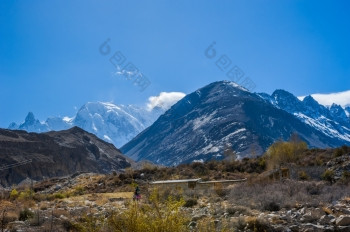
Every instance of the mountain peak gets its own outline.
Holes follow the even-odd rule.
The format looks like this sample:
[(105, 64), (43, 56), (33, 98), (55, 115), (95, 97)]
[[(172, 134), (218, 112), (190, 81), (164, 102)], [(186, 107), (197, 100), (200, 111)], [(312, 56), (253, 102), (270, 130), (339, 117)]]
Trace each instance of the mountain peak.
[(319, 105), (319, 104), (311, 95), (307, 95), (309, 96), (306, 96), (303, 100), (304, 103), (309, 104), (315, 105)]
[(29, 112), (26, 117), (25, 120), (25, 124), (29, 125), (33, 125), (34, 124), (36, 120), (34, 114), (31, 112)]
[(296, 98), (293, 94), (285, 90), (281, 89), (276, 89), (272, 94), (271, 96), (275, 98), (275, 99), (281, 97), (283, 97), (294, 98), (292, 99)]

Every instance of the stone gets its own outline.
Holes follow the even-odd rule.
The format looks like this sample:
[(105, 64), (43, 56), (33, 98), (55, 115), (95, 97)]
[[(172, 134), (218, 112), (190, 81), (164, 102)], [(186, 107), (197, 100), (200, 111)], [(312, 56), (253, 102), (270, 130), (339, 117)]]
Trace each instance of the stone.
[(319, 219), (319, 223), (322, 224), (331, 224), (333, 219), (336, 218), (332, 215), (324, 215)]
[(343, 215), (339, 216), (336, 220), (336, 225), (339, 226), (350, 226), (350, 216), (348, 215)]
[(192, 217), (192, 221), (197, 221), (203, 218), (208, 217), (204, 214), (199, 214), (201, 215), (196, 215)]
[(321, 225), (317, 225), (309, 223), (303, 225), (304, 230), (302, 231), (307, 232), (323, 232), (325, 229), (325, 227)]
[(197, 226), (197, 223), (195, 221), (191, 221), (188, 226), (188, 227), (192, 227), (193, 228)]

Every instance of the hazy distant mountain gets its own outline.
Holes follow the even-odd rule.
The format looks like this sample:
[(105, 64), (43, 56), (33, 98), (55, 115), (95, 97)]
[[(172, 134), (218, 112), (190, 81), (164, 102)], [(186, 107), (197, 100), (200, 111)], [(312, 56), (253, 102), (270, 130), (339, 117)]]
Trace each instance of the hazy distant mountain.
[(42, 132), (62, 130), (77, 126), (96, 135), (103, 140), (113, 143), (115, 146), (119, 147), (129, 141), (139, 133), (154, 122), (165, 110), (161, 108), (157, 107), (150, 110), (140, 107), (129, 105), (116, 105), (111, 103), (97, 102), (89, 102), (82, 106), (73, 118), (63, 117), (65, 118), (55, 117), (48, 118), (45, 122), (41, 122), (35, 118), (33, 112), (29, 112), (24, 122), (20, 124), (12, 123), (10, 124), (9, 129), (16, 129), (25, 130), (29, 132)]
[[(113, 144), (108, 143), (85, 131), (77, 127), (57, 132), (53, 131), (44, 133), (28, 133), (24, 131), (0, 129), (0, 169), (0, 185), (7, 186), (18, 183), (27, 178), (38, 180), (45, 178), (63, 176), (73, 174), (77, 172), (84, 172), (107, 173), (120, 170), (131, 166), (132, 161), (124, 156)], [(9, 169), (3, 167), (7, 165), (12, 165), (25, 160), (31, 160), (33, 162)]]
[[(172, 165), (199, 160), (222, 159), (225, 149), (232, 149), (241, 157), (253, 155), (260, 155), (270, 145), (275, 141), (281, 139), (288, 139), (292, 133), (296, 133), (311, 146), (316, 147), (338, 146), (349, 143), (347, 129), (343, 128), (345, 133), (335, 136), (336, 132), (331, 134), (332, 128), (320, 128), (318, 123), (312, 123), (303, 119), (306, 115), (313, 115), (308, 117), (313, 122), (325, 114), (333, 118), (344, 119), (341, 111), (337, 106), (331, 111), (320, 105), (311, 98), (304, 99), (304, 103), (288, 92), (281, 90), (276, 91), (273, 95), (251, 93), (232, 82), (223, 81), (210, 84), (188, 95), (174, 105), (166, 112), (159, 117), (157, 121), (121, 148), (123, 153), (136, 160), (149, 160), (159, 164)], [(331, 122), (326, 121), (335, 128), (338, 124)], [(341, 126), (339, 122), (339, 131)]]

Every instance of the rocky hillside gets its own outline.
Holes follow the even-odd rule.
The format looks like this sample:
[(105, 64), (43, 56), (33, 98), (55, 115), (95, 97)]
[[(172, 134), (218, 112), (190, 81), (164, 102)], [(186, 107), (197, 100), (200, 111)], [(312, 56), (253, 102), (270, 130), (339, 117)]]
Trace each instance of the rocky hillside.
[[(74, 127), (70, 129), (57, 132), (37, 133), (30, 133), (18, 130), (10, 130), (0, 129), (0, 184), (6, 186), (17, 184), (27, 178), (38, 180), (51, 177), (63, 176), (79, 172), (109, 173), (115, 171), (131, 166), (132, 161), (127, 158), (112, 144), (108, 143), (85, 131), (77, 127)], [(31, 159), (31, 163), (24, 164), (20, 166), (8, 168), (12, 165)]]
[(329, 136), (286, 111), (277, 107), (264, 99), (259, 95), (248, 91), (232, 82), (222, 81), (210, 84), (188, 95), (173, 106), (165, 113), (159, 117), (157, 121), (120, 149), (123, 153), (136, 160), (149, 160), (157, 164), (172, 165), (195, 161), (204, 161), (214, 159), (222, 159), (225, 149), (232, 149), (241, 158), (253, 155), (260, 155), (275, 141), (281, 139), (286, 140), (295, 132), (312, 147), (334, 147), (350, 143), (340, 137)]

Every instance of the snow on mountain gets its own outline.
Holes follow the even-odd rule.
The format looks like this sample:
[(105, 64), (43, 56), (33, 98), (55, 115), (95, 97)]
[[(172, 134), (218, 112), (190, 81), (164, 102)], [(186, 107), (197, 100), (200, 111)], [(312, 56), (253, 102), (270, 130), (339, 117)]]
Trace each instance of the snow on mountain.
[(127, 105), (117, 105), (112, 103), (102, 102), (89, 102), (82, 106), (74, 117), (51, 117), (46, 120), (47, 121), (41, 122), (35, 118), (33, 113), (29, 112), (24, 122), (20, 124), (12, 122), (7, 129), (16, 129), (25, 130), (29, 132), (39, 132), (56, 131), (68, 129), (72, 127), (77, 126), (87, 131), (96, 135), (100, 138), (108, 142), (113, 143), (116, 147), (120, 147), (134, 137), (143, 130), (148, 127), (162, 114), (178, 101), (186, 95), (180, 92), (162, 92), (157, 96), (150, 96), (145, 106)]
[[(350, 143), (342, 137), (331, 137), (323, 133), (313, 125), (280, 108), (282, 107), (297, 112), (301, 111), (310, 114), (322, 111), (325, 107), (313, 110), (311, 106), (307, 107), (293, 95), (285, 91), (277, 91), (275, 95), (271, 96), (267, 94), (258, 95), (250, 92), (228, 81), (221, 81), (212, 83), (184, 97), (162, 115), (149, 127), (121, 148), (122, 152), (137, 161), (142, 160), (149, 160), (157, 164), (172, 165), (191, 162), (195, 160), (204, 161), (214, 159), (222, 159), (226, 148), (232, 149), (241, 158), (261, 154), (275, 141), (281, 139), (287, 139), (295, 132), (312, 147), (320, 147), (337, 146)], [(313, 99), (307, 99), (311, 103)]]
[[(346, 91), (340, 92), (335, 93), (323, 94), (316, 93), (318, 94), (311, 94), (311, 95), (319, 104), (330, 107), (333, 104), (337, 104), (343, 107), (344, 108), (348, 106), (350, 106), (350, 90)], [(306, 97), (304, 96), (300, 96), (299, 99), (302, 100)]]
[(50, 117), (45, 122), (41, 122), (35, 118), (33, 112), (29, 112), (24, 122), (20, 124), (12, 123), (10, 124), (9, 129), (14, 129), (25, 130), (29, 132), (39, 132), (56, 131), (68, 129), (72, 127), (77, 126), (87, 131), (96, 135), (100, 138), (108, 142), (113, 143), (116, 147), (120, 147), (154, 122), (154, 121), (165, 111), (158, 107), (150, 111), (144, 108), (130, 105), (115, 105), (111, 103), (99, 102), (89, 102), (82, 106), (73, 118)]
[(341, 106), (333, 103), (328, 108), (321, 104), (312, 97), (314, 96), (309, 96), (298, 98), (292, 94), (284, 90), (276, 90), (271, 96), (267, 94), (263, 93), (258, 95), (265, 100), (270, 103), (281, 109), (286, 111), (291, 114), (295, 115), (298, 119), (307, 124), (313, 127), (318, 130), (324, 134), (333, 138), (340, 138), (346, 142), (350, 142), (350, 123), (349, 112), (345, 111)]
[(346, 107), (345, 106), (345, 111), (346, 115), (350, 118), (350, 106)]

